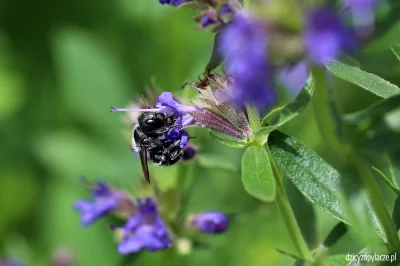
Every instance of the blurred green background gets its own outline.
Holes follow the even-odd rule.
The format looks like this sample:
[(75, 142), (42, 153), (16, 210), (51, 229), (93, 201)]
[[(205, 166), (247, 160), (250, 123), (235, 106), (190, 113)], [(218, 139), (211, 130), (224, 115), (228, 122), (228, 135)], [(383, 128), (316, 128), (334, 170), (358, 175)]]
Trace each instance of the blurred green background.
[[(75, 200), (90, 196), (78, 180), (82, 175), (94, 183), (100, 176), (114, 186), (134, 191), (142, 177), (139, 161), (128, 149), (129, 141), (122, 132), (129, 129), (121, 120), (122, 114), (109, 112), (109, 105), (123, 107), (136, 98), (152, 80), (164, 91), (173, 91), (182, 94), (180, 87), (184, 82), (197, 80), (197, 75), (202, 72), (212, 50), (213, 34), (195, 30), (194, 13), (187, 9), (178, 9), (160, 5), (157, 0), (99, 0), (21, 1), (5, 0), (0, 3), (0, 157), (0, 257), (18, 258), (27, 265), (49, 265), (50, 259), (59, 248), (68, 249), (75, 258), (76, 265), (114, 266), (121, 260), (106, 221), (102, 220), (85, 229), (81, 228), (78, 214), (71, 208)], [(240, 214), (232, 223), (229, 231), (224, 234), (204, 237), (210, 244), (210, 248), (195, 250), (191, 254), (178, 257), (175, 265), (289, 265), (293, 263), (274, 249), (294, 250), (275, 205), (259, 203), (244, 192), (240, 178), (240, 150), (232, 150), (211, 139), (205, 129), (195, 129), (190, 132), (200, 137), (192, 141), (201, 147), (200, 155), (219, 156), (237, 166), (237, 170), (209, 169), (194, 162), (190, 172), (195, 184), (188, 206), (189, 211), (219, 210)], [(396, 83), (400, 67), (386, 47), (376, 43), (359, 58), (366, 68)], [(286, 127), (286, 131), (300, 138), (334, 164), (321, 141), (309, 109)], [(354, 111), (378, 99), (349, 85), (340, 83), (337, 94), (343, 112)], [(176, 170), (175, 166), (166, 169), (151, 167), (151, 171), (163, 188), (171, 187)], [(163, 265), (164, 252), (143, 252), (135, 265)], [(356, 252), (364, 246), (349, 234), (333, 252)], [(337, 222), (328, 215), (317, 210), (321, 240)]]

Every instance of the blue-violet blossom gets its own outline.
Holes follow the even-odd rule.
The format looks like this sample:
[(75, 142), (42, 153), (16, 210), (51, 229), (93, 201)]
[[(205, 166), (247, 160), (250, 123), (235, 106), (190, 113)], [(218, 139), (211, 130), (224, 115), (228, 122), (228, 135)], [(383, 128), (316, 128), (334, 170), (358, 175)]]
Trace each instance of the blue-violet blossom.
[(373, 27), (374, 22), (375, 18), (375, 10), (380, 2), (383, 2), (380, 0), (344, 0), (342, 7), (342, 11), (348, 11), (352, 14), (353, 23), (356, 28), (361, 28), (359, 27), (368, 28)]
[(150, 198), (146, 198), (144, 202), (140, 199), (137, 199), (137, 213), (130, 217), (123, 229), (123, 240), (119, 243), (118, 248), (119, 253), (124, 254), (137, 252), (144, 248), (148, 249), (150, 251), (154, 251), (166, 248), (172, 247), (172, 242), (164, 223), (159, 213), (158, 212), (156, 202)]
[(217, 233), (224, 232), (228, 227), (228, 218), (224, 213), (216, 211), (209, 211), (211, 212), (207, 212), (200, 214), (196, 215), (196, 216), (193, 221), (193, 225), (195, 225), (201, 232), (208, 233)]
[(88, 200), (84, 199), (76, 201), (74, 205), (75, 210), (79, 211), (81, 214), (81, 220), (82, 226), (87, 226), (93, 223), (101, 217), (106, 215), (112, 211), (116, 211), (119, 207), (122, 200), (126, 199), (126, 195), (120, 191), (115, 191), (110, 188), (103, 180), (99, 180), (96, 187), (93, 189), (92, 193), (93, 201)]
[(305, 49), (309, 59), (314, 63), (318, 65), (324, 65), (339, 57), (340, 54), (345, 51), (350, 51), (356, 47), (356, 40), (354, 32), (344, 26), (336, 14), (330, 9), (322, 7), (319, 7), (312, 10), (309, 15), (303, 37)]
[(159, 4), (160, 3), (164, 5), (165, 4), (169, 5), (176, 6), (176, 7), (188, 2), (192, 1), (190, 0), (159, 0)]
[(15, 260), (7, 260), (1, 261), (0, 259), (0, 266), (22, 266), (22, 265), (19, 261)]
[(269, 106), (275, 101), (276, 97), (272, 84), (272, 68), (268, 60), (268, 37), (266, 33), (265, 25), (249, 17), (237, 16), (227, 25), (221, 33), (219, 51), (226, 56), (226, 69), (228, 73), (234, 80), (233, 89), (233, 96), (238, 104), (243, 105), (248, 102), (252, 102), (263, 109)]

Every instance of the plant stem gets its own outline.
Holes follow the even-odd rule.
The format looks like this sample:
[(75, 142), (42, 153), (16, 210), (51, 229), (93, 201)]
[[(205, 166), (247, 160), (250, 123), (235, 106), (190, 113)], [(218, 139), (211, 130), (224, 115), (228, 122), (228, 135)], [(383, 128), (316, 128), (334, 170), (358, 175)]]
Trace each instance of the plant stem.
[(341, 126), (339, 118), (334, 124), (333, 117), (338, 116), (331, 104), (326, 81), (325, 72), (323, 69), (314, 67), (312, 70), (312, 76), (315, 88), (314, 99), (314, 111), (320, 131), (323, 136), (330, 145), (333, 150), (336, 151), (337, 155), (343, 159), (347, 157), (352, 165), (362, 178), (370, 200), (371, 206), (379, 221), (385, 233), (389, 248), (393, 252), (400, 252), (400, 242), (393, 222), (387, 210), (379, 187), (375, 180), (370, 168), (365, 165), (357, 156), (356, 151), (348, 148), (346, 142), (343, 142), (338, 139), (337, 134)]
[(354, 159), (353, 163), (361, 177), (363, 178), (364, 184), (367, 190), (371, 205), (380, 223), (384, 230), (388, 245), (391, 252), (400, 252), (400, 243), (395, 226), (389, 214), (385, 205), (381, 191), (370, 169), (365, 166), (360, 160)]
[(373, 165), (372, 168), (384, 181), (396, 194), (397, 195), (399, 195), (400, 193), (399, 189), (392, 183), (386, 175), (382, 173), (382, 171), (378, 170), (380, 169), (374, 167)]
[(279, 210), (284, 220), (286, 226), (288, 230), (293, 243), (297, 251), (301, 258), (312, 261), (312, 256), (302, 235), (296, 220), (292, 209), (289, 202), (282, 180), (282, 176), (273, 159), (268, 145), (264, 145), (269, 156), (276, 184), (277, 191), (276, 192), (276, 202)]

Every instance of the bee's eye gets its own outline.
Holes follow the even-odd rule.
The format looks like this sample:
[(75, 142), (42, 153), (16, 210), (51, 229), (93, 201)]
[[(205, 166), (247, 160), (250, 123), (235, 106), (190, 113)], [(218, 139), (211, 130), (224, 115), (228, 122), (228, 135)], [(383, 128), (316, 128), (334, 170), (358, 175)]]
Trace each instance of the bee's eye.
[(145, 121), (145, 124), (149, 126), (156, 127), (161, 127), (165, 124), (161, 121), (163, 120), (157, 119), (149, 119)]

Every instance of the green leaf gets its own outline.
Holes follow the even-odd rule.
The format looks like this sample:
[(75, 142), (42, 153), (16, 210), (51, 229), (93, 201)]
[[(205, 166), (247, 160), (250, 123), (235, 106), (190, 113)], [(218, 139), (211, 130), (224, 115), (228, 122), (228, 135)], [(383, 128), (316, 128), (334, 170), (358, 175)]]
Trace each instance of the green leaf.
[(351, 134), (353, 143), (360, 153), (368, 154), (371, 156), (376, 156), (377, 152), (385, 152), (390, 153), (398, 151), (400, 148), (400, 143), (397, 141), (400, 136), (400, 131), (398, 131), (396, 125), (399, 120), (398, 116), (396, 115), (400, 106), (400, 95), (396, 95), (394, 96), (383, 100), (375, 104), (368, 108), (352, 114), (345, 115), (343, 119), (349, 127), (348, 132)]
[[(310, 75), (305, 85), (293, 102), (286, 105), (282, 108), (273, 110), (272, 112), (266, 115), (263, 119), (261, 124), (264, 126), (268, 124), (268, 125), (273, 126), (278, 128), (288, 122), (294, 118), (302, 111), (307, 107), (311, 100), (314, 92), (314, 86), (312, 86), (312, 79)], [(271, 116), (274, 118), (269, 121)]]
[(297, 260), (301, 259), (296, 255), (291, 253), (284, 250), (278, 249), (276, 249), (276, 251), (283, 255), (290, 257), (296, 260)]
[(211, 137), (212, 137), (221, 143), (227, 146), (234, 148), (243, 148), (249, 145), (248, 144), (246, 141), (236, 139), (220, 133), (216, 131), (212, 130), (210, 130), (210, 133)]
[(220, 52), (219, 48), (220, 36), (220, 31), (215, 34), (213, 47), (211, 57), (207, 65), (206, 64), (205, 72), (208, 73), (209, 73), (219, 66), (223, 61), (224, 59), (224, 55)]
[(316, 265), (331, 266), (340, 266), (347, 265), (348, 263), (347, 259), (346, 261), (346, 256), (348, 255), (333, 255), (335, 256), (330, 256), (325, 258), (320, 261), (320, 262), (321, 263)]
[(397, 232), (400, 228), (400, 195), (398, 195), (395, 201), (395, 202), (392, 214), (392, 219), (395, 225)]
[(250, 146), (245, 152), (242, 158), (242, 181), (244, 185), (245, 190), (251, 195), (263, 201), (270, 202), (274, 200), (276, 191), (275, 186), (275, 181), (269, 159), (268, 155), (264, 147)]
[(250, 126), (253, 132), (256, 132), (261, 129), (260, 118), (259, 112), (255, 106), (250, 104), (247, 104), (246, 106), (248, 118), (249, 120)]
[(330, 232), (326, 238), (323, 243), (323, 246), (327, 247), (331, 247), (332, 246), (342, 237), (346, 234), (348, 230), (346, 224), (342, 222), (339, 222)]
[(400, 61), (400, 43), (396, 43), (395, 45), (391, 46), (391, 49), (394, 54), (399, 61)]
[(255, 136), (255, 143), (256, 141), (257, 145), (262, 146), (266, 143), (267, 143), (269, 134), (273, 131), (276, 130), (276, 127), (268, 126), (264, 127), (263, 127), (258, 130)]
[(400, 106), (400, 95), (396, 95), (387, 99), (384, 99), (360, 111), (353, 113), (344, 115), (343, 118), (344, 122), (351, 124), (369, 124), (373, 122), (364, 122), (367, 120), (380, 120), (386, 114)]
[(380, 97), (384, 98), (388, 98), (395, 95), (400, 93), (400, 88), (397, 86), (373, 74), (364, 71), (357, 67), (351, 66), (338, 61), (335, 62), (327, 66), (326, 65), (327, 70), (337, 77), (344, 80), (356, 85)]
[(330, 214), (334, 217), (344, 222), (348, 223), (341, 203), (340, 194), (340, 174), (311, 149), (299, 141), (284, 134), (278, 131), (275, 131), (270, 134), (269, 144), (273, 158), (283, 173), (294, 183), (301, 193), (313, 203)]
[(396, 194), (399, 194), (400, 191), (399, 191), (394, 183), (392, 183), (392, 182), (382, 171), (377, 168), (373, 166), (372, 167), (372, 168), (384, 181)]
[(302, 235), (306, 242), (309, 249), (311, 250), (315, 248), (318, 242), (318, 235), (316, 215), (314, 208), (310, 201), (301, 193), (291, 180), (286, 181), (286, 187), (288, 198), (294, 214)]

